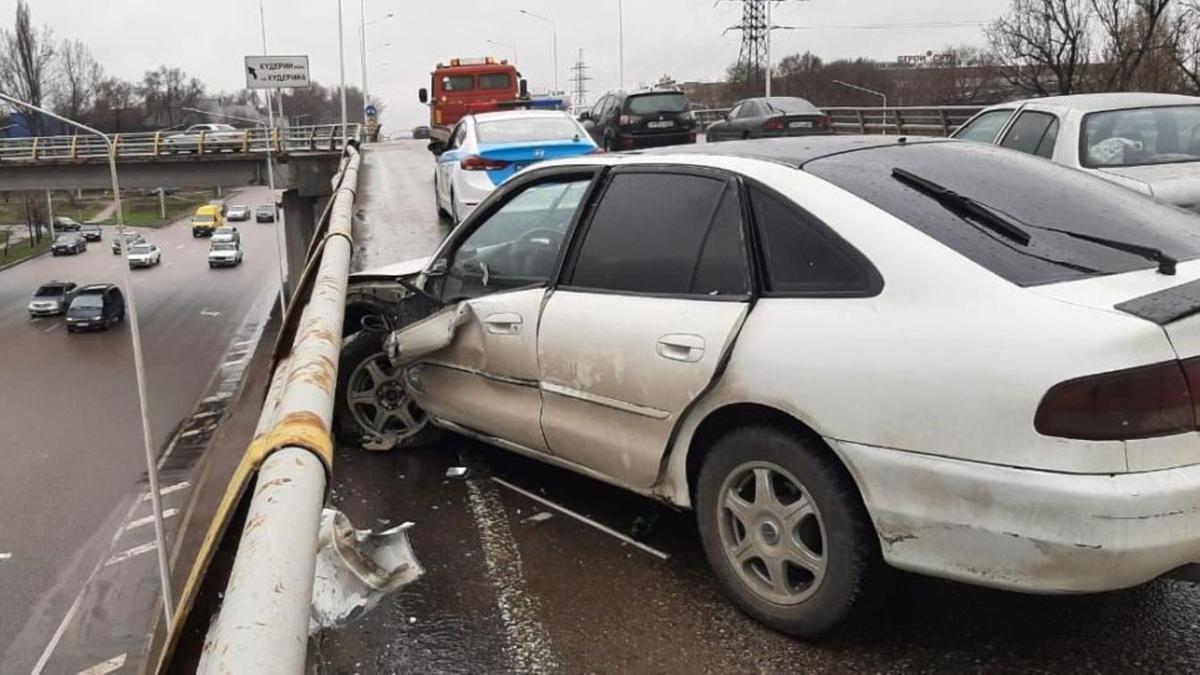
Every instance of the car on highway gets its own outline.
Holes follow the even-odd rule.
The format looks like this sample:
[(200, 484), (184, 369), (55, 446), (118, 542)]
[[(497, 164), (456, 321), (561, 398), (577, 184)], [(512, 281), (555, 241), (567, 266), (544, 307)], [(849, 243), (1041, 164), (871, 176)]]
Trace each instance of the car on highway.
[(213, 149), (218, 150), (241, 150), (246, 135), (244, 131), (238, 129), (228, 124), (214, 123), (192, 124), (183, 131), (168, 134), (163, 137), (164, 150), (171, 152), (196, 152)]
[(705, 132), (707, 142), (788, 136), (833, 134), (830, 117), (807, 100), (795, 97), (760, 97), (740, 100), (732, 107), (723, 120), (718, 121), (708, 127)]
[(229, 206), (225, 216), (227, 221), (245, 221), (249, 220), (251, 216), (251, 212), (249, 207), (245, 205), (236, 204)]
[(102, 241), (103, 232), (101, 226), (97, 224), (83, 224), (78, 232), (89, 242), (97, 242)]
[(413, 139), (430, 139), (430, 128), (427, 126), (420, 125), (422, 126), (417, 126), (412, 129), (411, 135)]
[(72, 255), (86, 252), (87, 246), (87, 241), (84, 237), (77, 233), (59, 234), (51, 245), (51, 252), (53, 256), (66, 255)]
[(31, 318), (60, 315), (64, 313), (74, 296), (77, 286), (74, 282), (52, 281), (38, 287), (27, 308)]
[(601, 97), (591, 110), (583, 112), (579, 119), (592, 138), (606, 151), (624, 150), (695, 143), (696, 121), (686, 94), (676, 90), (649, 90), (636, 92), (612, 92)]
[(1200, 234), (1194, 215), (1043, 159), (978, 143), (880, 136), (832, 136), (741, 141), (546, 162), (512, 177), (448, 235), (431, 257), (354, 276), (349, 292), (334, 423), (341, 439), (374, 448), (415, 447), (449, 430), (694, 511), (702, 545), (721, 588), (744, 612), (783, 632), (810, 637), (844, 624), (888, 583), (884, 565), (973, 584), (1034, 593), (1089, 593), (1132, 587), (1180, 570), (1200, 571)]
[(93, 329), (106, 330), (114, 324), (123, 321), (125, 317), (125, 300), (119, 288), (113, 284), (89, 284), (78, 289), (67, 310), (66, 317), (66, 324), (68, 332)]
[(1153, 93), (1101, 93), (1060, 96), (1015, 101), (989, 107), (974, 116), (954, 132), (953, 138), (993, 144), (1045, 158), (1147, 194), (1160, 201), (1200, 211), (1200, 97)]
[(255, 211), (255, 219), (257, 223), (271, 222), (275, 221), (276, 214), (274, 205), (270, 204), (260, 204)]
[(197, 208), (197, 209), (191, 220), (192, 234), (194, 238), (199, 237), (210, 236), (218, 229), (224, 226), (224, 217), (220, 206), (210, 204), (206, 204)]
[[(146, 242), (142, 233), (126, 231), (124, 234), (124, 242), (126, 247), (129, 248), (137, 244)], [(121, 248), (121, 241), (122, 237), (118, 235), (113, 237), (111, 241), (111, 251), (113, 255), (119, 255), (122, 253)]]
[(522, 110), (465, 115), (454, 128), (448, 146), (436, 140), (430, 143), (430, 149), (437, 158), (434, 182), (435, 198), (438, 211), (447, 215), (456, 223), (463, 219), (495, 188), (516, 173), (541, 161), (596, 152), (598, 148), (581, 125), (566, 112)]
[(238, 241), (219, 241), (214, 239), (210, 247), (208, 255), (208, 264), (210, 268), (239, 265), (243, 260), (243, 252)]
[(69, 217), (55, 217), (53, 221), (56, 232), (73, 232), (81, 230), (81, 224)]
[(236, 226), (224, 225), (212, 233), (212, 243), (223, 242), (227, 242), (240, 243), (241, 239), (240, 233)]
[(127, 255), (128, 264), (130, 269), (152, 267), (161, 264), (162, 260), (160, 248), (156, 245), (148, 242), (138, 242), (129, 247)]

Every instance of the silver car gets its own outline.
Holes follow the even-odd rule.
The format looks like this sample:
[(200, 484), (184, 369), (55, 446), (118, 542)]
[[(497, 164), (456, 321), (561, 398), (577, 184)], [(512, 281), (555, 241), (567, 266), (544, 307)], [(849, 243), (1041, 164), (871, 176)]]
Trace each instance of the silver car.
[(1078, 169), (1149, 195), (1161, 201), (1188, 208), (1200, 208), (1200, 97), (1152, 93), (1102, 93), (1051, 97), (1015, 101), (986, 108), (961, 126), (952, 136), (957, 139), (989, 143), (1039, 156)]

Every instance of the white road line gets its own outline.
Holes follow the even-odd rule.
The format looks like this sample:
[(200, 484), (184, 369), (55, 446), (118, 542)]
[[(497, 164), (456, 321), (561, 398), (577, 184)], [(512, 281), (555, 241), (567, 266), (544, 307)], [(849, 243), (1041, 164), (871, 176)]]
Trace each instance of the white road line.
[[(159, 489), (159, 496), (164, 496), (190, 487), (190, 482), (184, 481)], [(142, 496), (141, 501), (150, 501), (151, 497), (150, 493), (148, 492)]]
[(640, 549), (663, 560), (669, 559), (670, 555), (630, 538), (626, 535), (564, 507), (494, 476), (490, 479), (507, 488), (571, 517)]
[(215, 317), (220, 316), (220, 311), (211, 311), (206, 308), (199, 313), (204, 316)]
[(526, 592), (520, 556), (504, 507), (497, 491), (482, 481), (467, 481), (470, 507), (479, 536), (489, 576), (496, 590), (497, 604), (508, 640), (504, 650), (514, 672), (552, 672), (558, 670), (558, 664), (552, 651), (548, 633), (538, 618), (539, 609), (536, 597)]
[(12, 552), (4, 552), (0, 554), (0, 561), (7, 561), (12, 559)]
[(185, 248), (185, 245), (183, 244), (176, 246), (176, 250), (180, 250)]
[(52, 331), (57, 328), (60, 324), (59, 323), (55, 323), (42, 331), (45, 333)]
[(128, 654), (121, 654), (117, 656), (78, 672), (78, 675), (106, 675), (120, 669), (124, 666)]
[(122, 562), (139, 555), (153, 551), (157, 549), (157, 543), (152, 541), (126, 550), (113, 556), (104, 563), (104, 566), (110, 566)]
[[(127, 532), (136, 528), (150, 524), (154, 522), (154, 515), (148, 516), (131, 521), (123, 530)], [(170, 509), (166, 509), (163, 513), (164, 520), (174, 516), (178, 513), (177, 509), (172, 508)]]

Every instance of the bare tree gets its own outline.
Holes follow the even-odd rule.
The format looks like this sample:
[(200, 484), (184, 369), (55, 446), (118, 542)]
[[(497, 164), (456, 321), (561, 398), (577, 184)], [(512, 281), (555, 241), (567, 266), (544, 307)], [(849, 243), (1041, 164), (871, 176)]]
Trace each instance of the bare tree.
[(194, 107), (204, 95), (205, 86), (198, 78), (190, 77), (181, 69), (163, 65), (153, 71), (147, 71), (137, 89), (138, 94), (142, 97), (147, 117), (151, 126), (172, 128), (186, 118), (183, 107)]
[[(18, 0), (15, 23), (12, 31), (0, 30), (0, 87), (15, 97), (35, 105), (41, 106), (52, 83), (55, 48), (49, 27), (34, 28), (28, 5), (24, 0)], [(42, 134), (45, 125), (39, 115), (29, 115), (31, 131), (36, 135)]]
[(58, 50), (57, 67), (59, 89), (57, 107), (58, 112), (73, 119), (79, 119), (93, 104), (100, 84), (104, 78), (104, 71), (83, 42), (78, 40), (64, 40)]
[(1186, 87), (1193, 93), (1200, 93), (1200, 0), (1181, 0), (1170, 20), (1166, 39), (1169, 43), (1173, 63), (1186, 83)]
[(1008, 16), (997, 19), (985, 31), (1005, 78), (1014, 86), (1034, 95), (1069, 94), (1083, 88), (1091, 52), (1091, 22), (1094, 11), (1088, 0), (1012, 0)]
[(1091, 0), (1092, 7), (1103, 34), (1103, 44), (1098, 53), (1103, 63), (1094, 86), (1103, 91), (1123, 91), (1129, 89), (1147, 55), (1165, 48), (1169, 7), (1172, 0)]

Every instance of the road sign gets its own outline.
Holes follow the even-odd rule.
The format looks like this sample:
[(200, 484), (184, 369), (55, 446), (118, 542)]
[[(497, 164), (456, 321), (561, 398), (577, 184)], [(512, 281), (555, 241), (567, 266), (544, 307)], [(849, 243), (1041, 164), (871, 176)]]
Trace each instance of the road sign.
[(310, 86), (309, 64), (307, 56), (245, 56), (245, 64), (247, 88), (254, 89), (289, 88), (306, 88)]
[(367, 117), (376, 117), (378, 113), (377, 108), (373, 105), (368, 105), (365, 109), (365, 113)]

